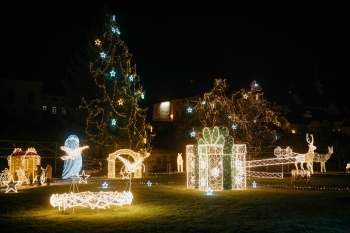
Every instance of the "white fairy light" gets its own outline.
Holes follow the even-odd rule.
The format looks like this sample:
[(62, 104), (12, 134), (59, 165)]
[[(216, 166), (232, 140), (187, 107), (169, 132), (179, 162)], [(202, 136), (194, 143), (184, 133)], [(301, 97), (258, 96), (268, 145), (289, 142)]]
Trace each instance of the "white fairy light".
[(89, 148), (89, 146), (85, 146), (74, 149), (72, 149), (66, 146), (61, 146), (61, 150), (65, 151), (68, 155), (62, 156), (61, 159), (64, 160), (70, 159), (74, 160), (80, 155), (83, 150)]
[(111, 77), (115, 77), (116, 72), (113, 70), (111, 71), (110, 72)]
[(257, 184), (254, 180), (252, 184), (253, 188), (256, 188), (257, 186)]
[(82, 207), (89, 207), (92, 209), (103, 209), (110, 208), (110, 206), (117, 206), (130, 205), (132, 201), (133, 197), (132, 193), (128, 191), (118, 192), (94, 192), (86, 191), (88, 192), (71, 193), (57, 194), (53, 194), (50, 199), (50, 204), (54, 207), (58, 206), (59, 210), (63, 210), (64, 212), (67, 208)]
[(207, 195), (212, 195), (213, 189), (212, 191), (210, 187), (207, 187), (209, 188), (205, 191), (207, 191)]
[(100, 46), (101, 45), (101, 41), (98, 39), (95, 40), (95, 45)]
[(86, 175), (84, 170), (83, 169), (82, 174), (79, 175), (79, 183), (87, 183), (87, 178), (91, 175)]

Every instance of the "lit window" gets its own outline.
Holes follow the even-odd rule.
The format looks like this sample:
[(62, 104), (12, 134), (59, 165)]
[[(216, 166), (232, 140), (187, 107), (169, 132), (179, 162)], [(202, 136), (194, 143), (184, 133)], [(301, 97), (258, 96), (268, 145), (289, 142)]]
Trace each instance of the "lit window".
[(53, 106), (52, 109), (52, 114), (56, 114), (57, 112), (57, 107)]
[(47, 111), (47, 106), (42, 106), (42, 111)]
[(62, 107), (62, 115), (66, 115), (67, 114), (66, 109), (66, 107)]

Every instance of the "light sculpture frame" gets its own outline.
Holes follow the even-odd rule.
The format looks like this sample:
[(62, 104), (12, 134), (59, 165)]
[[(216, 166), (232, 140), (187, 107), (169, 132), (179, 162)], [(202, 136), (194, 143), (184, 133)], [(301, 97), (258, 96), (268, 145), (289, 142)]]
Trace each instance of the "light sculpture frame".
[[(129, 155), (133, 158), (134, 162), (139, 161), (138, 165), (133, 172), (134, 174), (134, 178), (141, 178), (144, 170), (143, 167), (143, 161), (150, 156), (150, 153), (143, 151), (139, 153), (129, 149), (120, 149), (110, 154), (109, 155), (107, 159), (108, 163), (108, 178), (115, 178), (116, 171), (115, 170), (115, 160), (121, 155)], [(122, 170), (121, 173), (123, 173)]]
[(197, 144), (193, 145), (187, 145), (186, 149), (187, 177), (187, 188), (192, 189), (206, 190), (210, 187), (213, 190), (235, 190), (246, 189), (246, 144), (233, 144), (233, 138), (228, 133), (228, 129), (225, 127), (218, 127), (216, 126), (211, 129), (207, 127), (203, 128), (203, 138), (199, 139)]

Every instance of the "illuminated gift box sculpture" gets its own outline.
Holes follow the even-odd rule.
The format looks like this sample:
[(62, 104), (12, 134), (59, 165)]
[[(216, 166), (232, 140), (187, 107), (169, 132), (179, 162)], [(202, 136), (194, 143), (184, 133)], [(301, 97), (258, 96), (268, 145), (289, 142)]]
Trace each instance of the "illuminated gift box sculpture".
[(203, 138), (199, 140), (197, 144), (193, 145), (188, 145), (186, 149), (187, 165), (187, 188), (206, 190), (209, 188), (212, 190), (221, 190), (242, 189), (246, 189), (246, 168), (245, 164), (246, 152), (246, 144), (233, 144), (233, 139), (229, 134), (227, 127), (219, 127), (215, 126), (212, 130), (207, 127), (203, 129)]
[[(27, 151), (22, 151), (22, 149), (20, 148), (15, 148), (12, 154), (7, 158), (8, 160), (8, 164), (10, 173), (13, 177), (17, 177), (19, 179), (23, 182), (29, 183), (28, 176), (32, 173), (34, 178), (36, 178), (36, 175), (37, 165), (40, 165), (41, 161), (41, 157), (39, 156), (34, 148), (30, 148), (29, 147)], [(18, 174), (18, 170), (22, 172), (16, 176), (16, 171)], [(23, 172), (24, 174), (21, 173)]]

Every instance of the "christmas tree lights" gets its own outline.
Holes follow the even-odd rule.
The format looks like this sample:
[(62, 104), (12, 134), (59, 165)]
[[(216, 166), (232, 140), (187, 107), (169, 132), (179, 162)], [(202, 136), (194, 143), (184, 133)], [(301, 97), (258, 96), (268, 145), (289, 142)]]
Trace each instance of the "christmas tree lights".
[(147, 109), (141, 107), (141, 100), (145, 98), (145, 92), (140, 82), (140, 78), (136, 72), (136, 65), (131, 64), (132, 55), (128, 52), (128, 48), (120, 36), (121, 33), (115, 19), (115, 15), (106, 14), (103, 29), (99, 37), (94, 39), (94, 44), (89, 45), (93, 54), (90, 62), (89, 69), (98, 90), (94, 98), (83, 98), (80, 108), (86, 112), (86, 132), (90, 141), (94, 148), (99, 147), (105, 148), (107, 153), (110, 153), (112, 149), (129, 149), (135, 151), (145, 150), (150, 151), (151, 135), (149, 131), (150, 126), (145, 122)]
[[(202, 99), (201, 99), (187, 103), (188, 108), (193, 108), (193, 120), (192, 120), (194, 127), (198, 127), (197, 122), (203, 127), (226, 126), (229, 130), (229, 134), (234, 137), (236, 142), (240, 144), (246, 144), (249, 149), (250, 154), (259, 154), (261, 151), (262, 145), (270, 145), (276, 141), (276, 132), (275, 127), (278, 127), (279, 123), (276, 116), (274, 114), (270, 109), (269, 104), (263, 97), (262, 89), (259, 84), (254, 80), (250, 86), (250, 91), (243, 88), (231, 94), (227, 94), (229, 89), (225, 79), (215, 79), (214, 88), (203, 95)], [(196, 135), (196, 139), (202, 137), (200, 130)]]

